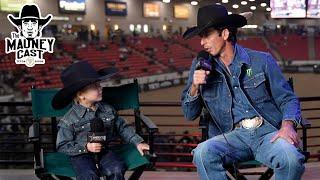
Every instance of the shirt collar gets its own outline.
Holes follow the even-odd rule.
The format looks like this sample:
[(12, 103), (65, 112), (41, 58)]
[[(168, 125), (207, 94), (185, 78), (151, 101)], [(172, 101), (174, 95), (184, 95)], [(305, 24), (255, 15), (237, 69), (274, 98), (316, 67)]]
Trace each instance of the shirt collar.
[(251, 65), (251, 62), (249, 56), (246, 51), (243, 47), (237, 44), (235, 44), (234, 49), (235, 49), (234, 52), (235, 52), (234, 56), (234, 60), (238, 61), (243, 64), (250, 65)]
[[(247, 53), (243, 47), (237, 44), (235, 44), (234, 47), (234, 56), (233, 60), (231, 64), (233, 63), (237, 63), (239, 62), (241, 64), (251, 65), (251, 62), (249, 57)], [(216, 58), (213, 58), (217, 61), (215, 62), (219, 62), (220, 60)]]
[[(79, 117), (83, 118), (83, 117), (88, 110), (88, 108), (82, 105), (75, 102), (73, 102), (73, 106), (72, 107), (75, 111)], [(101, 108), (102, 106), (100, 102), (97, 102), (97, 104), (96, 102), (97, 110)]]

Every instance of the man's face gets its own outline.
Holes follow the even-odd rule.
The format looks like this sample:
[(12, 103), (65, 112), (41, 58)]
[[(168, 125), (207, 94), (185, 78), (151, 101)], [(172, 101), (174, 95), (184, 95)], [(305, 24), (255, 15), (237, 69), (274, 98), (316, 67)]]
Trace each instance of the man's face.
[(22, 20), (22, 25), (21, 27), (22, 35), (27, 38), (35, 38), (38, 34), (39, 29), (38, 20), (34, 19), (24, 19), (26, 20)]
[(219, 31), (214, 29), (208, 29), (208, 30), (200, 34), (201, 40), (201, 46), (209, 53), (213, 56), (220, 55), (223, 50), (224, 46), (225, 48), (226, 41), (223, 36), (224, 35), (220, 35), (223, 33), (223, 30), (221, 34), (219, 34)]

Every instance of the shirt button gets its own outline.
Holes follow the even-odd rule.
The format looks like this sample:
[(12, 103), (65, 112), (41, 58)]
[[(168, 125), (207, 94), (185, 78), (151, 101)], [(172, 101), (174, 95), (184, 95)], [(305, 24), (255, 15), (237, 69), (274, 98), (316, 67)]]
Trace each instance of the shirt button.
[(246, 114), (247, 113), (250, 111), (246, 110)]
[(234, 88), (237, 89), (239, 87), (235, 86)]
[(78, 151), (81, 152), (81, 150)]
[(84, 127), (85, 126), (82, 126), (82, 130)]
[(233, 76), (234, 79), (236, 79), (236, 76)]

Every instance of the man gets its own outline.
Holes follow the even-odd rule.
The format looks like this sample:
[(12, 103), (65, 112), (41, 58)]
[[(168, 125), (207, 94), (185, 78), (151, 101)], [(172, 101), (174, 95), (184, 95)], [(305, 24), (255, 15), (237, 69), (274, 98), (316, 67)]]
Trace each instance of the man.
[(300, 123), (301, 113), (299, 102), (286, 80), (283, 76), (273, 57), (268, 53), (245, 49), (236, 43), (236, 37), (237, 29), (247, 24), (246, 17), (235, 14), (228, 15), (226, 8), (220, 5), (209, 5), (198, 9), (197, 26), (187, 30), (184, 34), (184, 38), (188, 39), (198, 34), (201, 38), (201, 45), (209, 55), (209, 60), (213, 66), (211, 71), (200, 70), (198, 58), (194, 60), (191, 67), (188, 82), (182, 94), (182, 107), (186, 119), (193, 120), (199, 117), (203, 107), (207, 109), (212, 118), (209, 122), (209, 139), (199, 144), (193, 151), (193, 162), (196, 166), (201, 179), (218, 180), (227, 179), (225, 165), (256, 159), (262, 163), (274, 169), (276, 179), (300, 179), (304, 171), (304, 156), (298, 151), (299, 139), (294, 127)]

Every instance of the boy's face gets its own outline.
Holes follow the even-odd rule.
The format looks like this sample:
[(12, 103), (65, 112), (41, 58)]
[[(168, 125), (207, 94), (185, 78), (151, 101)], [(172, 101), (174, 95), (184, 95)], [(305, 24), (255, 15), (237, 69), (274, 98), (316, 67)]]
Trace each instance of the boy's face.
[(92, 84), (85, 87), (82, 91), (81, 96), (83, 96), (86, 100), (87, 101), (91, 103), (94, 103), (102, 100), (102, 88), (99, 82)]

